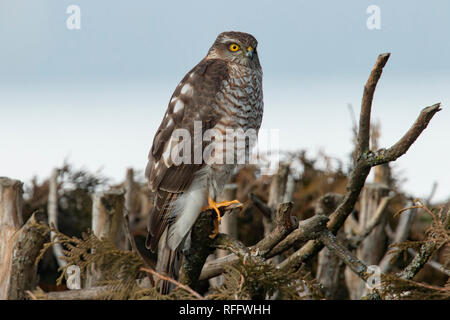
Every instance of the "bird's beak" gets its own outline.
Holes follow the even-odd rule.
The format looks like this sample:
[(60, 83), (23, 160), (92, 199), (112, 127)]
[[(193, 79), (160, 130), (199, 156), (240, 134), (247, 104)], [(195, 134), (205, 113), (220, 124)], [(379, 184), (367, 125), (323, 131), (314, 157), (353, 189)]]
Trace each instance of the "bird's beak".
[(254, 48), (250, 46), (247, 49), (247, 51), (245, 55), (249, 58), (253, 58), (254, 54)]

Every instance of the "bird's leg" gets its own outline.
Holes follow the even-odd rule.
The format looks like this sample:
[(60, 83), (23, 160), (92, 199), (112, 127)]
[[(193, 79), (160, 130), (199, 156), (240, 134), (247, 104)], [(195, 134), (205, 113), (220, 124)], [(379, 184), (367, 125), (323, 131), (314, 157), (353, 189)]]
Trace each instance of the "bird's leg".
[(216, 202), (209, 196), (208, 197), (208, 205), (203, 208), (202, 211), (204, 211), (212, 209), (216, 212), (218, 218), (214, 220), (214, 228), (213, 232), (210, 236), (210, 238), (214, 239), (217, 235), (219, 232), (219, 225), (221, 221), (221, 217), (220, 210), (218, 210), (222, 207), (225, 207), (229, 206), (233, 204), (239, 204), (241, 203), (237, 200), (228, 201)]

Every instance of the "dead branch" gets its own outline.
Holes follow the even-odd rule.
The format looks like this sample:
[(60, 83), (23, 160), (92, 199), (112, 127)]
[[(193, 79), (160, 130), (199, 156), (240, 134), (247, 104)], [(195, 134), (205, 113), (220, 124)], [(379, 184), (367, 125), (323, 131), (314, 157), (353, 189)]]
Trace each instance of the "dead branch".
[(398, 273), (397, 276), (405, 280), (409, 280), (413, 279), (415, 275), (419, 272), (428, 261), (436, 249), (437, 245), (434, 241), (429, 241), (422, 245), (419, 252), (405, 269)]
[[(403, 212), (400, 217), (399, 222), (396, 229), (392, 243), (401, 243), (407, 240), (410, 230), (412, 222), (417, 211), (417, 208), (410, 208)], [(380, 268), (383, 273), (389, 272), (392, 266), (391, 259), (392, 258), (389, 251), (388, 251), (381, 260), (379, 264)], [(407, 207), (412, 207), (412, 202), (411, 204)]]
[(385, 53), (379, 55), (376, 62), (374, 67), (368, 79), (364, 88), (363, 96), (361, 106), (361, 112), (359, 124), (358, 139), (357, 137), (358, 147), (358, 154), (360, 155), (365, 153), (369, 151), (370, 133), (370, 123), (372, 103), (374, 94), (378, 81), (381, 77), (382, 71), (388, 60), (390, 56), (390, 53)]
[(57, 291), (45, 293), (41, 298), (38, 293), (38, 298), (42, 299), (51, 300), (95, 300), (100, 298), (103, 294), (108, 292), (108, 286), (100, 286), (98, 287), (94, 287), (76, 290)]
[(283, 240), (281, 241), (269, 251), (266, 255), (267, 258), (270, 258), (274, 256), (282, 253), (290, 248), (294, 245), (299, 243), (303, 243), (309, 240), (318, 238), (320, 232), (324, 230), (328, 221), (327, 217), (323, 215), (316, 215), (310, 218), (299, 222), (298, 227)]
[(268, 234), (259, 242), (255, 246), (254, 250), (259, 251), (261, 255), (265, 255), (276, 245), (281, 241), (290, 233), (297, 228), (299, 224), (295, 216), (291, 216), (291, 212), (293, 205), (293, 202), (279, 203), (276, 213), (275, 229)]
[[(430, 266), (436, 270), (437, 270), (450, 277), (450, 270), (440, 263), (436, 261), (432, 260), (430, 260), (426, 263)], [(412, 248), (408, 248), (408, 253), (415, 257), (415, 256), (419, 254), (417, 251)]]
[(326, 230), (321, 233), (320, 240), (325, 246), (335, 254), (357, 275), (365, 282), (366, 282), (370, 275), (367, 271), (367, 266), (353, 255), (347, 248), (340, 244), (338, 242), (335, 236), (330, 232)]
[(200, 300), (204, 300), (204, 297), (203, 297), (198, 293), (192, 289), (188, 286), (181, 283), (169, 277), (163, 275), (150, 268), (142, 268), (139, 270), (146, 272), (155, 276), (161, 279), (168, 281), (172, 283), (176, 286), (190, 293), (194, 296)]
[(350, 241), (350, 245), (354, 248), (358, 247), (359, 245), (372, 231), (380, 222), (382, 217), (383, 217), (383, 213), (386, 207), (389, 202), (393, 197), (393, 195), (389, 196), (386, 196), (382, 198), (374, 214), (371, 219), (368, 223), (364, 230), (363, 230), (352, 238)]
[[(283, 238), (283, 228), (275, 228), (269, 237), (273, 241), (271, 242), (267, 241), (264, 239), (249, 249), (252, 252), (256, 252), (261, 251), (257, 254), (262, 254), (263, 258), (267, 259), (283, 252), (291, 247), (295, 242), (304, 242), (319, 236), (320, 231), (324, 230), (328, 218), (322, 215), (318, 215), (299, 222), (297, 227), (294, 231), (279, 242), (276, 242)], [(226, 266), (237, 262), (239, 257), (234, 254), (231, 254), (207, 263), (203, 268), (200, 276), (200, 280), (208, 279), (219, 275), (224, 272)], [(279, 209), (283, 211), (284, 206), (280, 204)], [(287, 216), (286, 212), (283, 214), (279, 213), (282, 215)], [(269, 250), (263, 249), (273, 247)]]
[(235, 238), (227, 234), (219, 233), (215, 239), (214, 244), (215, 248), (221, 249), (225, 251), (229, 251), (239, 256), (246, 256), (251, 254), (250, 249), (241, 242)]
[(255, 207), (259, 209), (267, 219), (272, 217), (272, 209), (261, 199), (256, 195), (252, 193), (249, 193), (249, 197)]
[[(53, 225), (58, 229), (58, 181), (59, 169), (55, 168), (52, 172), (51, 176), (49, 180), (49, 191), (47, 211), (48, 211), (48, 221), (49, 225)], [(63, 254), (62, 244), (58, 243), (56, 234), (52, 231), (50, 235), (52, 239), (55, 238), (55, 243), (52, 247), (53, 253), (59, 267), (63, 267), (66, 265), (66, 261), (61, 257), (65, 256)]]
[[(389, 58), (389, 54), (382, 54), (378, 58), (366, 84), (362, 101), (360, 119), (360, 127), (358, 133), (358, 151), (356, 161), (350, 175), (350, 178), (347, 185), (347, 192), (342, 202), (331, 216), (327, 227), (335, 235), (354, 208), (371, 168), (374, 166), (393, 161), (405, 153), (423, 131), (436, 113), (441, 110), (439, 103), (429, 107), (424, 108), (421, 112), (415, 123), (399, 141), (389, 149), (382, 149), (372, 153), (369, 149), (370, 131), (370, 123), (372, 100), (376, 85), (381, 75), (382, 70)], [(324, 247), (320, 240), (311, 240), (294, 254), (296, 258), (291, 260), (288, 265), (292, 267), (296, 268), (319, 252)]]
[[(316, 275), (316, 279), (323, 287), (322, 291), (327, 299), (341, 299), (347, 296), (347, 287), (345, 284), (345, 263), (336, 255), (332, 251), (325, 247), (321, 251), (318, 256), (318, 263)], [(315, 207), (315, 213), (317, 217), (320, 214), (328, 216), (334, 211), (342, 200), (343, 196), (339, 194), (332, 193), (328, 193), (317, 200)], [(346, 237), (345, 231), (342, 227), (336, 236), (339, 241), (345, 241)], [(325, 230), (325, 228), (320, 231), (320, 232)], [(325, 222), (325, 227), (327, 222)]]

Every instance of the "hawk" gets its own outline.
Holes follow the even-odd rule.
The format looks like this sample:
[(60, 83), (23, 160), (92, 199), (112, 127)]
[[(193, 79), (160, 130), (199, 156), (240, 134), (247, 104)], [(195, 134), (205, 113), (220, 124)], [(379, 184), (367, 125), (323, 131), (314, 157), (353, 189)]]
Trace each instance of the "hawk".
[[(245, 132), (250, 129), (258, 133), (261, 124), (263, 111), (262, 71), (257, 52), (257, 40), (248, 33), (231, 31), (219, 34), (205, 57), (193, 69), (188, 72), (176, 88), (171, 98), (161, 124), (155, 135), (149, 155), (145, 173), (150, 188), (155, 194), (153, 207), (150, 213), (146, 243), (146, 247), (154, 252), (159, 246), (158, 253), (157, 271), (162, 272), (177, 280), (183, 250), (188, 243), (187, 238), (200, 212), (208, 208), (216, 210), (220, 222), (219, 207), (235, 202), (215, 202), (237, 166), (236, 161), (215, 161), (211, 163), (202, 156), (208, 146), (214, 145), (219, 149), (218, 139), (211, 139), (210, 143), (203, 141), (196, 144), (193, 138), (186, 145), (193, 148), (183, 159), (188, 161), (174, 161), (174, 155), (179, 155), (179, 137), (173, 134), (179, 130), (185, 130), (192, 138), (196, 134), (195, 130), (201, 131), (200, 136), (208, 130), (214, 130), (224, 137), (229, 129), (235, 130), (240, 129)], [(167, 293), (171, 290), (169, 283), (163, 283), (160, 289), (162, 293)], [(221, 154), (216, 149), (212, 154)]]

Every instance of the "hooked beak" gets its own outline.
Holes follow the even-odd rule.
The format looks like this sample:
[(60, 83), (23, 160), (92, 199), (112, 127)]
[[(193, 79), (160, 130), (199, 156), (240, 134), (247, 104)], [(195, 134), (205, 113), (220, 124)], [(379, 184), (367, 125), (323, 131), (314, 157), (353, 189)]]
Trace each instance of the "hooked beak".
[(252, 59), (254, 55), (254, 48), (250, 46), (247, 49), (247, 51), (245, 55), (249, 58)]

